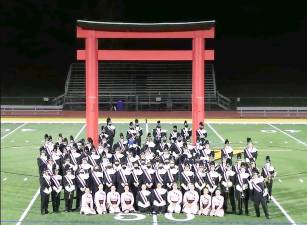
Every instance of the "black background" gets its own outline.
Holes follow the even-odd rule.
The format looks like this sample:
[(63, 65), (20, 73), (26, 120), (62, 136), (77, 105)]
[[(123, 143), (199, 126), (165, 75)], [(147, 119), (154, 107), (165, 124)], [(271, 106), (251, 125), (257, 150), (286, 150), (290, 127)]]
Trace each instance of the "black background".
[[(0, 7), (1, 41), (1, 86), (3, 96), (58, 95), (64, 92), (64, 85), (69, 65), (76, 60), (76, 49), (83, 47), (82, 41), (76, 39), (75, 31), (77, 19), (108, 21), (141, 22), (165, 22), (209, 20), (216, 19), (216, 38), (209, 43), (209, 47), (214, 48), (216, 53), (215, 65), (218, 89), (227, 96), (307, 96), (307, 10), (303, 3), (299, 1), (248, 0), (230, 1), (226, 0), (212, 1), (165, 1), (157, 0), (153, 1), (85, 0), (54, 0), (50, 1), (32, 0), (2, 1)], [(142, 48), (147, 43), (111, 42), (101, 43), (108, 48), (113, 48), (130, 46)], [(180, 41), (171, 43), (170, 48), (188, 48), (190, 43)], [(156, 42), (149, 45), (154, 48), (163, 47), (163, 43)]]

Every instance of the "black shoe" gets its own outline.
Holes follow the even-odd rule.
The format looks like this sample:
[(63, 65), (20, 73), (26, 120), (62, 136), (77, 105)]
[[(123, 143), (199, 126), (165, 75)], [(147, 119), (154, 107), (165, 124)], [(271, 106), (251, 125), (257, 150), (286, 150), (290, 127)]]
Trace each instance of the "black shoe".
[(47, 210), (46, 209), (45, 214), (48, 214), (50, 212)]
[(245, 212), (245, 215), (248, 216), (249, 216), (249, 212)]
[(271, 216), (266, 216), (267, 219), (271, 219)]

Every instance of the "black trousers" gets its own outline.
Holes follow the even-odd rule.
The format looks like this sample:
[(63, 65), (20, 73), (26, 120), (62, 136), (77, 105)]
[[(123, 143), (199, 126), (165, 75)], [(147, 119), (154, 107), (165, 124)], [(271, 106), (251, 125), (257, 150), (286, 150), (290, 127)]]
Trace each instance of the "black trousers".
[(153, 205), (152, 207), (153, 211), (157, 213), (157, 214), (160, 213), (165, 213), (166, 211), (166, 206), (157, 206)]
[(67, 192), (65, 189), (64, 193), (65, 205), (65, 211), (70, 211), (72, 210), (73, 200), (74, 195), (74, 191), (70, 192)]
[(272, 193), (273, 181), (271, 178), (267, 183), (266, 181), (266, 186), (268, 189), (269, 196), (272, 196)]
[(85, 193), (83, 192), (78, 188), (77, 187), (76, 196), (76, 207), (77, 211), (79, 208), (80, 210), (81, 204), (82, 195)]
[(245, 214), (248, 214), (249, 212), (248, 208), (249, 196), (249, 190), (245, 190), (243, 191), (244, 195), (243, 196), (245, 197), (242, 197), (242, 192), (236, 191), (235, 191), (237, 202), (239, 213), (240, 214), (242, 214), (243, 210), (243, 204), (245, 209)]
[(60, 193), (58, 193), (54, 191), (52, 191), (51, 196), (52, 202), (53, 212), (59, 212), (60, 200)]
[(234, 188), (232, 187), (233, 188), (229, 188), (228, 193), (224, 190), (223, 194), (224, 198), (224, 203), (223, 207), (225, 212), (227, 211), (228, 207), (228, 200), (229, 200), (231, 205), (232, 211), (234, 214), (236, 211), (235, 196), (234, 192)]
[(260, 217), (260, 211), (259, 207), (261, 203), (263, 210), (266, 217), (269, 217), (269, 215), (266, 201), (264, 197), (260, 199), (254, 199), (254, 205), (256, 213), (256, 216), (259, 217)]
[(48, 213), (49, 196), (51, 195), (47, 194), (41, 190), (40, 192), (41, 198), (41, 214), (45, 214)]

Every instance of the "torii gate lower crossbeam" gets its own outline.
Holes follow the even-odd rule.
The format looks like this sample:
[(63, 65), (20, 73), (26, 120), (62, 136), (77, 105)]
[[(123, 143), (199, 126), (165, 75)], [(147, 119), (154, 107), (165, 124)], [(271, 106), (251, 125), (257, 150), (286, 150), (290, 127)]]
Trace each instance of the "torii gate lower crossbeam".
[[(85, 60), (86, 70), (86, 111), (87, 137), (92, 137), (94, 145), (98, 145), (98, 119), (99, 115), (98, 94), (98, 60), (140, 60), (144, 61), (153, 60), (165, 60), (169, 61), (174, 60), (192, 60), (192, 123), (193, 137), (192, 142), (196, 143), (196, 131), (200, 122), (204, 122), (205, 116), (205, 60), (214, 60), (214, 50), (205, 50), (205, 38), (214, 38), (214, 21), (208, 21), (181, 23), (159, 23), (149, 24), (115, 23), (88, 21), (77, 21), (78, 25), (77, 30), (77, 38), (85, 38), (85, 50), (77, 50), (77, 60)], [(148, 50), (144, 51), (136, 50), (98, 50), (98, 38), (188, 38), (192, 39), (192, 51), (174, 50)]]

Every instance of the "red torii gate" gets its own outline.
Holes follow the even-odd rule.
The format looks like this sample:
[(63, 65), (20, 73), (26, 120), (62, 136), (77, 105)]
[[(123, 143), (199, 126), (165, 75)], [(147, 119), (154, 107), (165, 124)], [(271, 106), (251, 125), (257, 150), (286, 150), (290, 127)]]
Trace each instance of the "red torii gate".
[[(205, 73), (204, 69), (206, 60), (214, 60), (214, 50), (205, 50), (205, 38), (214, 38), (215, 32), (215, 21), (183, 22), (185, 23), (126, 23), (104, 22), (77, 20), (77, 38), (85, 38), (85, 50), (77, 50), (77, 60), (85, 60), (86, 70), (86, 114), (87, 136), (93, 139), (94, 145), (98, 145), (98, 119), (99, 115), (98, 96), (98, 60), (118, 60), (147, 61), (151, 60), (166, 61), (185, 61), (192, 60), (192, 116), (193, 144), (196, 140), (196, 132), (199, 122), (203, 122), (205, 118)], [(98, 50), (98, 38), (121, 39), (134, 39), (153, 38), (166, 39), (170, 38), (177, 39), (192, 39), (192, 50)]]

